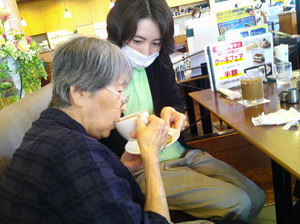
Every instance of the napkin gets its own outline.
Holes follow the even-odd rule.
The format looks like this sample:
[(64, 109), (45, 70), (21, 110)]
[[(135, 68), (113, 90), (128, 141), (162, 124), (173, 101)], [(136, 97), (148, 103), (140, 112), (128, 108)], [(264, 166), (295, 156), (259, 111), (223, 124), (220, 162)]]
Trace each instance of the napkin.
[(222, 94), (226, 96), (226, 98), (230, 99), (231, 100), (238, 99), (242, 97), (241, 93), (237, 91), (233, 91), (229, 89), (223, 88), (219, 88), (218, 91)]
[(276, 125), (287, 124), (282, 128), (286, 130), (287, 130), (292, 126), (297, 124), (300, 119), (300, 113), (292, 107), (288, 110), (281, 109), (276, 112), (272, 113), (270, 113), (266, 115), (263, 113), (257, 117), (253, 118), (252, 119), (252, 123), (255, 125), (253, 126), (268, 125)]

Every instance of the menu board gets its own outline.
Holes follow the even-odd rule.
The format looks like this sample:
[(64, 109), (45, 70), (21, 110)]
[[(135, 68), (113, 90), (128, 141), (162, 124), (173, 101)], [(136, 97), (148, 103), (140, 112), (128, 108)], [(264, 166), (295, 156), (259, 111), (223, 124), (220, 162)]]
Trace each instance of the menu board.
[(212, 91), (216, 91), (220, 88), (232, 88), (240, 85), (240, 76), (243, 75), (246, 70), (251, 69), (256, 69), (262, 71), (266, 81), (268, 75), (272, 74), (272, 65), (274, 60), (273, 53), (273, 39), (271, 33), (268, 33), (259, 35), (247, 37), (230, 41), (216, 42), (207, 46), (206, 51), (206, 58), (208, 63), (210, 83)]

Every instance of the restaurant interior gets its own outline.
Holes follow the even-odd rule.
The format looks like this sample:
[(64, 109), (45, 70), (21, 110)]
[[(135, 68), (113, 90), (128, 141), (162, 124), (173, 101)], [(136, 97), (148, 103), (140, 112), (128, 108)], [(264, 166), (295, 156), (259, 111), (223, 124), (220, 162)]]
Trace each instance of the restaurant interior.
[[(218, 42), (230, 41), (233, 35), (240, 35), (242, 30), (250, 33), (254, 28), (265, 31), (256, 36), (271, 33), (272, 45), (272, 58), (270, 62), (271, 66), (282, 59), (273, 55), (276, 46), (284, 45), (287, 53), (287, 60), (291, 62), (294, 78), (293, 85), (297, 84), (296, 79), (300, 79), (299, 72), (300, 48), (300, 4), (298, 0), (289, 1), (283, 0), (166, 0), (173, 15), (174, 25), (175, 52), (170, 56), (172, 60), (176, 78), (185, 107), (188, 122), (188, 126), (182, 133), (190, 146), (204, 148), (213, 156), (233, 166), (252, 180), (265, 191), (267, 197), (264, 209), (253, 224), (260, 224), (285, 223), (284, 218), (278, 217), (275, 205), (273, 171), (273, 157), (261, 148), (260, 144), (251, 142), (248, 137), (235, 128), (235, 124), (228, 123), (217, 114), (205, 107), (205, 103), (196, 100), (190, 96), (191, 92), (206, 90), (211, 90), (213, 83), (211, 79), (213, 67), (210, 63), (207, 51), (208, 46)], [(50, 98), (48, 85), (51, 81), (51, 74), (53, 54), (55, 50), (61, 43), (78, 36), (93, 36), (103, 39), (107, 39), (106, 26), (106, 17), (115, 0), (0, 0), (0, 7), (8, 9), (11, 16), (3, 26), (5, 30), (14, 30), (18, 33), (28, 36), (36, 43), (43, 71), (38, 80), (38, 87), (26, 89), (26, 85), (19, 80), (24, 87), (25, 93), (9, 100), (1, 91), (0, 114), (0, 123), (4, 122), (3, 127), (15, 129), (0, 135), (0, 165), (7, 163), (14, 150), (20, 142), (24, 133), (37, 115), (25, 115), (19, 107), (26, 107), (26, 111), (30, 110), (41, 111)], [(291, 191), (293, 190), (297, 177), (296, 172), (288, 167), (288, 171), (291, 175)], [(262, 60), (258, 58), (260, 65), (264, 64), (264, 73), (268, 73), (267, 56)], [(192, 19), (192, 12), (195, 7), (200, 8), (200, 18)], [(249, 14), (241, 18), (239, 14), (237, 9), (244, 9)], [(6, 152), (1, 152), (8, 144), (10, 149)], [(300, 140), (298, 136), (296, 140), (299, 150)], [(8, 124), (9, 119), (13, 119), (15, 124)], [(295, 107), (300, 111), (299, 100)], [(266, 74), (268, 80), (272, 80), (272, 73), (268, 78)], [(0, 79), (0, 92), (3, 86)], [(4, 134), (7, 142), (2, 141)], [(17, 108), (11, 108), (14, 103)], [(300, 133), (297, 128), (294, 132)], [(294, 203), (297, 198), (292, 198)], [(0, 177), (3, 171), (1, 167)], [(282, 164), (275, 159), (276, 163)], [(226, 18), (221, 16), (227, 14)], [(245, 38), (241, 35), (239, 39)], [(19, 123), (22, 128), (17, 127)], [(248, 23), (252, 23), (249, 28)]]

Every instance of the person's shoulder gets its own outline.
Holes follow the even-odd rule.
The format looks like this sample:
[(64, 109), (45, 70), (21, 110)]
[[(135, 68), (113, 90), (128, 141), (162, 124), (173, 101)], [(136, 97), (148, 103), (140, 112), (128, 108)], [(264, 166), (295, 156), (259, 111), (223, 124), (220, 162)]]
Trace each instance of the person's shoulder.
[(60, 136), (64, 136), (63, 139), (59, 140), (60, 144), (64, 146), (66, 150), (75, 150), (79, 149), (80, 150), (85, 148), (90, 150), (97, 149), (101, 150), (105, 150), (105, 146), (101, 144), (94, 138), (90, 136), (85, 133), (81, 133), (77, 131), (69, 129), (64, 129), (66, 130), (59, 130), (54, 133), (56, 137)]
[[(70, 131), (65, 131), (63, 139), (58, 142), (57, 147), (48, 148), (48, 153), (51, 149), (51, 154), (48, 159), (50, 160), (59, 167), (66, 166), (63, 164), (69, 164), (69, 166), (79, 167), (88, 162), (98, 166), (99, 167), (113, 167), (114, 165), (119, 159), (111, 150), (101, 143), (96, 139), (87, 135)], [(53, 140), (52, 144), (55, 142)]]
[(53, 122), (46, 122), (40, 121), (35, 124), (26, 134), (24, 139), (21, 145), (21, 149), (39, 155), (43, 157), (48, 155), (49, 160), (57, 161), (64, 160), (64, 157), (69, 157), (67, 156), (73, 154), (77, 151), (88, 149), (100, 149), (102, 148), (97, 140), (91, 137), (83, 130), (79, 127), (73, 128), (68, 127), (66, 123), (64, 124)]

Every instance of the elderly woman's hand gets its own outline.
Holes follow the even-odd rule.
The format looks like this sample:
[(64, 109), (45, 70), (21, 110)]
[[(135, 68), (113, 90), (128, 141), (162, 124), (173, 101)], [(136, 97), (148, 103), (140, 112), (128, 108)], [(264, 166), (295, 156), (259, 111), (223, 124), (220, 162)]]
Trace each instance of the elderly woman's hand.
[(141, 155), (133, 154), (131, 154), (126, 151), (122, 154), (121, 161), (129, 170), (129, 171), (133, 173), (134, 172), (138, 170), (143, 168), (143, 165)]
[(137, 127), (136, 136), (140, 147), (141, 155), (143, 159), (147, 158), (147, 159), (152, 157), (153, 155), (157, 155), (158, 150), (164, 145), (167, 139), (169, 128), (164, 121), (164, 120), (157, 117), (153, 115), (152, 115), (148, 117), (148, 122), (149, 123), (145, 124), (143, 118), (141, 117), (140, 116), (137, 120)]
[(175, 110), (174, 108), (170, 107), (164, 107), (161, 112), (160, 116), (166, 123), (170, 128), (174, 128), (180, 131), (183, 130), (187, 123), (186, 120), (186, 116), (183, 114)]

